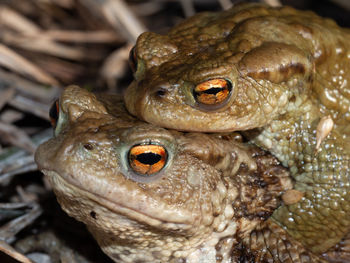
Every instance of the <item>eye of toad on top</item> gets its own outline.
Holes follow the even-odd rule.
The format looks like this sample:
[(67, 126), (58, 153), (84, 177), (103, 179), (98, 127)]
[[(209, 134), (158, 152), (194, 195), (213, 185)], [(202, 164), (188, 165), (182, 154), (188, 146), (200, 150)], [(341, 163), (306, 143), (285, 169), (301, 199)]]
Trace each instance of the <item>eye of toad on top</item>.
[(147, 144), (142, 145), (136, 145), (131, 148), (128, 155), (128, 160), (130, 168), (136, 173), (143, 176), (151, 176), (157, 173), (162, 170), (165, 166), (167, 162), (168, 156), (166, 149), (162, 145)]

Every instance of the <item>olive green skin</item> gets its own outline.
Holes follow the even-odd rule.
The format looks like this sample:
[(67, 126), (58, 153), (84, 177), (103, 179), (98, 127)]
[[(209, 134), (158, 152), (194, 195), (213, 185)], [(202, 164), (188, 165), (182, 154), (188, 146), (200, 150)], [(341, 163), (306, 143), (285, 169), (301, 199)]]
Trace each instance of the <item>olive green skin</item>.
[[(299, 202), (282, 206), (273, 215), (273, 219), (298, 240), (311, 250), (318, 253), (326, 251), (341, 240), (350, 231), (350, 171), (349, 166), (350, 146), (350, 31), (336, 25), (334, 21), (320, 17), (311, 12), (299, 11), (288, 7), (274, 8), (258, 4), (241, 4), (227, 11), (215, 13), (202, 13), (186, 20), (163, 35), (146, 32), (139, 37), (135, 46), (135, 58), (136, 62), (135, 80), (128, 88), (125, 94), (125, 102), (129, 112), (148, 122), (169, 128), (187, 131), (216, 132), (229, 131), (244, 131), (244, 135), (253, 143), (271, 152), (290, 170), (295, 181), (295, 189), (304, 194)], [(193, 96), (193, 88), (205, 80), (223, 77), (232, 83), (231, 97), (222, 105), (211, 107), (200, 105)], [(330, 115), (335, 124), (330, 133), (316, 150), (316, 129), (322, 117)]]

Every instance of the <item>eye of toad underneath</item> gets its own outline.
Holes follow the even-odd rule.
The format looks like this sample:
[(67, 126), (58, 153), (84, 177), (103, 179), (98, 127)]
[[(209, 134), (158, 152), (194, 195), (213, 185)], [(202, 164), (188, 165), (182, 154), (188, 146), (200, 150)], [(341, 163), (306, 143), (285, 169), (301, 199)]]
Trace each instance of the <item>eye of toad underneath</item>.
[(135, 73), (137, 69), (137, 58), (136, 53), (135, 46), (130, 50), (129, 55), (129, 65), (132, 71)]
[(205, 81), (199, 84), (195, 87), (193, 92), (195, 100), (200, 104), (209, 105), (217, 105), (223, 102), (228, 98), (229, 98), (230, 92), (231, 94), (232, 87), (231, 83), (227, 80), (222, 78), (217, 78), (219, 79), (213, 79)]
[(130, 167), (138, 174), (145, 176), (149, 176), (155, 174), (161, 170), (165, 165), (167, 161), (167, 152), (165, 148), (161, 145), (147, 144), (141, 145), (136, 145), (131, 148), (128, 155), (128, 159)]
[(49, 115), (51, 124), (53, 127), (54, 128), (56, 128), (57, 123), (59, 115), (59, 100), (57, 99), (51, 106), (49, 111)]

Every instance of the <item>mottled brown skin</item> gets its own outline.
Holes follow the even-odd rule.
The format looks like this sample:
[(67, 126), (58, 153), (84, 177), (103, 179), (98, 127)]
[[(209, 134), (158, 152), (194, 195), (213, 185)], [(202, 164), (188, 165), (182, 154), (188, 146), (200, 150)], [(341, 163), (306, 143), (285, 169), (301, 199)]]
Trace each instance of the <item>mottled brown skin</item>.
[[(85, 223), (105, 253), (116, 262), (226, 262), (326, 262), (302, 246), (299, 242), (291, 239), (284, 230), (268, 218), (279, 205), (281, 193), (293, 187), (288, 173), (275, 158), (254, 146), (243, 144), (237, 135), (186, 133), (168, 130), (138, 121), (127, 114), (118, 96), (96, 96), (73, 85), (65, 90), (60, 99), (60, 114), (54, 137), (39, 147), (36, 153), (35, 160), (50, 182), (62, 207), (68, 214)], [(151, 143), (165, 146), (169, 156), (166, 166), (159, 172), (151, 176), (143, 176), (136, 174), (128, 163), (127, 154), (132, 145)]]
[[(199, 14), (186, 20), (174, 28), (165, 36), (147, 32), (140, 36), (135, 47), (135, 58), (137, 65), (135, 80), (126, 91), (125, 100), (129, 112), (148, 122), (169, 128), (188, 131), (214, 132), (231, 131), (244, 131), (244, 135), (252, 142), (275, 155), (291, 172), (296, 182), (295, 189), (304, 195), (299, 202), (282, 206), (274, 213), (273, 218), (294, 237), (314, 252), (323, 252), (339, 242), (350, 230), (350, 180), (349, 176), (350, 136), (350, 31), (336, 25), (334, 21), (320, 17), (311, 12), (299, 11), (288, 7), (274, 8), (258, 4), (241, 4), (225, 12)], [(231, 95), (226, 102), (216, 107), (206, 107), (196, 101), (193, 92), (195, 86), (204, 81), (222, 77), (232, 83)], [(321, 119), (329, 114), (335, 125), (330, 134), (321, 143), (320, 147), (316, 150), (316, 128)]]

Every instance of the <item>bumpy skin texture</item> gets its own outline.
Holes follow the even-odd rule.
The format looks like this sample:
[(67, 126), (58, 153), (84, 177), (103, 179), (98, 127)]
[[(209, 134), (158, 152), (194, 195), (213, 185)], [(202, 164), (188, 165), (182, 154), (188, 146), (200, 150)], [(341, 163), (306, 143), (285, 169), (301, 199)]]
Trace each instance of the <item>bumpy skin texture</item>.
[[(119, 97), (110, 95), (98, 97), (82, 89), (72, 86), (65, 90), (60, 99), (60, 114), (55, 137), (38, 147), (35, 158), (39, 167), (47, 176), (63, 209), (70, 215), (85, 223), (104, 251), (116, 262), (304, 262), (325, 262), (296, 241), (290, 238), (286, 232), (269, 218), (280, 202), (279, 196), (285, 191), (293, 187), (288, 173), (275, 158), (256, 147), (240, 143), (238, 135), (187, 133), (171, 131), (141, 122), (127, 114)], [(152, 176), (142, 176), (134, 171), (128, 161), (128, 150), (135, 145), (150, 143), (164, 146), (168, 153), (167, 163), (164, 168)]]
[[(340, 241), (350, 231), (350, 180), (349, 176), (350, 136), (350, 31), (336, 25), (334, 21), (322, 18), (311, 12), (299, 11), (288, 7), (274, 8), (258, 4), (242, 4), (224, 12), (198, 14), (175, 27), (165, 36), (147, 32), (140, 36), (135, 47), (135, 59), (137, 63), (135, 79), (126, 92), (125, 99), (128, 111), (146, 121), (165, 127), (188, 131), (216, 132), (223, 131), (243, 131), (250, 141), (274, 154), (290, 170), (296, 182), (295, 189), (303, 194), (303, 198), (297, 203), (281, 206), (272, 217), (295, 238), (315, 252), (323, 252)], [(207, 108), (195, 100), (194, 87), (204, 81), (223, 77), (232, 83), (231, 95), (227, 101), (218, 107)], [(329, 136), (321, 142), (320, 148), (316, 150), (316, 128), (321, 119), (329, 114), (335, 125)]]

